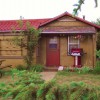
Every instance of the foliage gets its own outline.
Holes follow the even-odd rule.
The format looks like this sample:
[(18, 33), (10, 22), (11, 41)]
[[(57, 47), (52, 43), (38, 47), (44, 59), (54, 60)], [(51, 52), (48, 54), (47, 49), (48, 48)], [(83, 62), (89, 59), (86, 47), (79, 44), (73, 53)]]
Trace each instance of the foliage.
[(96, 74), (100, 74), (100, 61), (98, 61), (97, 60), (96, 65), (93, 70), (93, 73)]
[(81, 74), (85, 74), (89, 73), (92, 69), (86, 66), (83, 66), (82, 68), (78, 70), (78, 73)]
[(100, 57), (100, 50), (97, 50), (96, 53), (96, 55), (99, 59)]
[(97, 35), (97, 41), (96, 42), (97, 50), (100, 50), (100, 32), (98, 32)]
[(35, 65), (34, 64), (31, 68), (31, 70), (35, 71), (36, 72), (42, 72), (44, 68), (44, 66), (39, 64)]
[[(47, 82), (41, 85), (37, 92), (37, 100), (45, 100), (46, 98), (47, 97), (44, 96), (49, 95), (47, 94), (50, 89), (54, 86), (57, 85), (55, 81), (56, 80), (52, 80), (49, 82)], [(47, 100), (48, 100), (49, 99), (47, 99)]]
[(71, 82), (70, 85), (64, 84), (59, 85), (57, 84), (53, 85), (55, 84), (51, 82), (47, 83), (46, 83), (42, 85), (42, 89), (40, 86), (40, 88), (37, 93), (38, 93), (37, 96), (38, 97), (37, 100), (92, 100), (90, 99), (95, 100), (97, 100), (100, 96), (100, 92), (99, 88), (95, 88), (91, 86), (86, 85), (84, 82)]
[[(74, 81), (69, 84), (70, 85), (66, 84), (57, 84), (56, 80), (52, 80), (48, 82), (43, 83), (39, 82), (39, 85), (36, 81), (36, 83), (32, 81), (27, 84), (27, 82), (25, 82), (21, 81), (24, 79), (22, 77), (21, 79), (23, 79), (18, 81), (13, 83), (14, 84), (9, 84), (7, 85), (3, 83), (0, 84), (0, 95), (4, 96), (4, 99), (8, 100), (9, 97), (13, 97), (13, 100), (99, 100), (100, 96), (100, 87), (95, 87), (91, 85), (88, 85), (81, 81), (79, 82), (74, 82)], [(23, 76), (24, 71), (14, 70), (13, 71), (18, 77)], [(27, 75), (26, 71), (25, 72)], [(24, 77), (26, 77), (25, 75)]]
[(17, 80), (16, 79), (16, 84), (23, 84), (27, 85), (31, 83), (38, 84), (40, 84), (44, 82), (41, 78), (41, 75), (36, 72), (26, 71), (28, 70), (23, 70), (21, 71), (16, 69), (12, 69), (12, 79), (16, 78)]
[[(97, 47), (97, 50), (100, 50), (100, 32), (98, 32), (97, 35), (97, 39), (96, 43)], [(95, 22), (93, 21), (94, 24), (100, 25), (100, 18), (98, 18)]]
[(19, 70), (25, 70), (26, 68), (26, 66), (20, 64), (15, 67), (15, 68)]
[(30, 99), (34, 97), (35, 99), (35, 95), (37, 95), (33, 93), (36, 93), (37, 88), (39, 85), (44, 83), (44, 80), (41, 79), (41, 75), (35, 72), (30, 72), (26, 70), (22, 70), (22, 71), (16, 69), (12, 69), (12, 74), (11, 72), (12, 78), (14, 81), (15, 79), (17, 80), (12, 82), (14, 83), (7, 84), (1, 83), (0, 86), (0, 94), (6, 99), (10, 97), (13, 97), (13, 100), (34, 100), (32, 99)]
[(92, 22), (98, 25), (100, 25), (100, 18), (97, 18), (96, 22)]
[(7, 70), (2, 69), (1, 71), (0, 69), (0, 73), (1, 77), (0, 78), (3, 76), (6, 76), (11, 75), (11, 69), (7, 69)]
[(70, 68), (68, 67), (64, 69), (64, 71), (69, 72), (70, 72)]
[[(97, 35), (97, 41), (96, 42), (98, 52), (100, 49), (100, 32), (98, 32)], [(100, 24), (99, 23), (99, 25), (100, 25)]]
[(69, 69), (69, 71), (65, 69), (66, 70), (60, 71), (57, 72), (58, 75), (62, 75), (67, 76), (65, 75), (70, 75), (72, 72), (71, 73)]
[(67, 68), (62, 71), (58, 72), (59, 75), (71, 75), (69, 74), (74, 73), (78, 74), (76, 73), (81, 74), (86, 74), (90, 73), (92, 69), (86, 66), (81, 67), (83, 68), (75, 68), (71, 69)]
[[(74, 15), (78, 14), (78, 10), (82, 11), (81, 10), (81, 6), (84, 4), (85, 0), (78, 0), (78, 3), (73, 5), (77, 8), (74, 8), (73, 13), (74, 11)], [(95, 7), (99, 6), (98, 5), (98, 1), (97, 3), (98, 0), (94, 0), (95, 2)]]
[[(22, 48), (27, 50), (27, 54), (24, 56), (24, 60), (26, 64), (28, 70), (29, 68), (30, 70), (31, 65), (32, 66), (34, 59), (34, 53), (38, 44), (38, 40), (40, 35), (40, 31), (31, 26), (29, 22), (27, 22), (26, 27), (27, 28), (26, 31), (21, 30), (19, 33), (19, 35), (14, 37), (13, 39), (13, 43)], [(23, 25), (23, 22), (22, 21), (18, 24), (21, 24), (19, 25), (22, 29)], [(14, 31), (13, 29), (13, 33), (16, 33), (15, 29)]]
[(5, 71), (0, 69), (0, 79), (2, 76), (3, 75), (5, 74)]

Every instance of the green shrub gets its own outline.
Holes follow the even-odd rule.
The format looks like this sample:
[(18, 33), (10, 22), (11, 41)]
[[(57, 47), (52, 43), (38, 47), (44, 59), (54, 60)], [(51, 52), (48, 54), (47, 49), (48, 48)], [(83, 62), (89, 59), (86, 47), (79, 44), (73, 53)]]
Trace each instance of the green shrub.
[(100, 58), (100, 50), (97, 50), (96, 53), (97, 58)]
[[(72, 82), (68, 85), (69, 84), (62, 84), (58, 85), (55, 80), (51, 80), (53, 81), (46, 82), (42, 84), (38, 84), (38, 85), (34, 83), (31, 83), (27, 85), (20, 83), (22, 84), (11, 84), (7, 86), (6, 85), (2, 83), (1, 85), (0, 83), (0, 92), (4, 93), (4, 95), (3, 95), (6, 100), (8, 100), (8, 97), (13, 97), (13, 100), (99, 100), (100, 98), (100, 87), (96, 87), (89, 85), (88, 85), (83, 82)], [(2, 87), (4, 88), (1, 88)]]
[(78, 73), (83, 74), (88, 74), (90, 71), (92, 69), (86, 66), (83, 66), (82, 68), (78, 70)]
[(33, 65), (31, 68), (31, 70), (38, 72), (42, 72), (44, 68), (44, 66), (39, 64), (35, 64), (37, 65)]
[[(37, 92), (37, 100), (45, 100), (46, 96), (47, 94), (48, 96), (48, 91), (53, 87), (56, 85), (57, 85), (55, 80), (50, 80), (52, 81), (46, 82), (40, 86), (40, 87)], [(49, 100), (50, 100), (50, 99), (46, 99)], [(52, 100), (53, 99), (51, 99), (51, 100)]]
[(21, 70), (25, 70), (27, 68), (23, 65), (20, 64), (16, 66), (16, 69)]
[(22, 71), (16, 69), (12, 69), (11, 73), (12, 75), (12, 79), (14, 80), (16, 79), (15, 83), (13, 80), (13, 83), (7, 84), (5, 84), (1, 83), (0, 86), (0, 95), (4, 96), (4, 100), (5, 98), (6, 100), (10, 97), (13, 97), (13, 100), (34, 100), (32, 99), (36, 100), (33, 98), (36, 98), (36, 93), (38, 92), (36, 92), (39, 86), (45, 82), (43, 81), (45, 80), (41, 79), (41, 75), (36, 72), (31, 72), (26, 70), (22, 70)]
[(24, 70), (21, 71), (16, 69), (12, 69), (12, 76), (13, 80), (14, 78), (18, 79), (16, 81), (17, 84), (23, 84), (27, 85), (31, 83), (38, 84), (40, 84), (44, 82), (41, 78), (41, 75), (36, 72), (35, 72)]
[(96, 65), (93, 70), (93, 73), (96, 74), (100, 74), (100, 61), (98, 61), (97, 60)]
[(70, 68), (68, 67), (64, 69), (64, 71), (69, 72), (70, 72)]
[(0, 70), (1, 75), (0, 73), (1, 77), (7, 75), (5, 76), (11, 75), (11, 69), (8, 70), (7, 68), (7, 70), (4, 69)]

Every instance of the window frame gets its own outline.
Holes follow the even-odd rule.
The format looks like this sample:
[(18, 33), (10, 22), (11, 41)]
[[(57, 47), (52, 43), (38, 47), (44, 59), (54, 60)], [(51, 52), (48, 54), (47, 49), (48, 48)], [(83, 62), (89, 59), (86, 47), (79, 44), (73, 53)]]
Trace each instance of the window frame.
[(77, 37), (78, 41), (77, 43), (71, 43), (73, 42), (69, 43), (69, 38), (73, 35), (69, 36), (68, 37), (68, 43), (67, 54), (70, 55), (69, 49), (70, 50), (69, 48), (70, 44), (74, 44), (78, 45), (78, 49), (80, 46), (80, 41)]

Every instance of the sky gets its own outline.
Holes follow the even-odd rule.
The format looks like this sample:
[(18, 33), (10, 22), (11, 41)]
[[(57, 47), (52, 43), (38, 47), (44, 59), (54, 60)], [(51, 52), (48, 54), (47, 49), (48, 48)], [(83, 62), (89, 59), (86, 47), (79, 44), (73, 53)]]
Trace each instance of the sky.
[[(20, 19), (20, 15), (21, 16), (25, 19), (32, 19), (47, 18), (51, 18), (59, 15), (67, 11), (68, 12), (72, 14), (74, 7), (73, 5), (79, 1), (77, 0), (0, 0), (0, 20), (13, 20)], [(99, 4), (98, 8), (95, 8), (95, 5), (94, 0), (85, 0), (85, 4), (82, 7), (82, 9), (78, 16), (82, 18), (83, 15), (85, 15), (86, 20), (90, 21), (94, 21), (98, 18), (100, 18), (100, 0), (98, 0), (98, 6)]]

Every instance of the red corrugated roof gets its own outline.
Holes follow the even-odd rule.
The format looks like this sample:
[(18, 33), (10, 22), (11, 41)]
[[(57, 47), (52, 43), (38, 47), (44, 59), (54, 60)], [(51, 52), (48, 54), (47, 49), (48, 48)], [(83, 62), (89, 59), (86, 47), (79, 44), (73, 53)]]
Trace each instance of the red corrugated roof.
[(49, 20), (50, 19), (31, 19), (27, 20), (8, 20), (0, 21), (0, 32), (8, 32), (12, 31), (13, 27), (14, 28), (17, 30), (21, 30), (19, 26), (20, 21), (22, 21), (23, 25), (22, 30), (26, 30), (26, 23), (29, 22), (30, 24), (31, 25), (35, 27), (36, 28), (38, 28), (40, 24)]
[(100, 30), (100, 26), (92, 23), (81, 18), (74, 16), (71, 14), (67, 12), (64, 12), (64, 13), (57, 16), (43, 23), (41, 23), (40, 27), (50, 23), (64, 16), (69, 16), (74, 18), (82, 22), (94, 27)]

